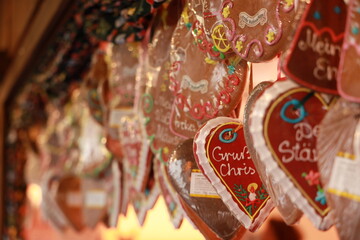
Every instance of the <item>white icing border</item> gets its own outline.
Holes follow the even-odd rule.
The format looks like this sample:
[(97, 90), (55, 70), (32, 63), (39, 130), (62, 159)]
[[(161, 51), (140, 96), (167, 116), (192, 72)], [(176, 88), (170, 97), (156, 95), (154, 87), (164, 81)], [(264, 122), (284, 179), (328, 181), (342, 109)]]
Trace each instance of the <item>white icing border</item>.
[(290, 80), (276, 82), (265, 90), (255, 102), (252, 113), (249, 117), (250, 121), (250, 132), (254, 141), (254, 147), (257, 151), (259, 155), (259, 159), (266, 168), (266, 174), (276, 181), (278, 183), (282, 190), (299, 209), (308, 217), (315, 227), (321, 230), (325, 230), (329, 228), (333, 225), (333, 215), (331, 211), (322, 219), (315, 211), (313, 207), (309, 204), (307, 200), (296, 187), (294, 184), (286, 175), (273, 157), (272, 154), (268, 148), (263, 133), (263, 123), (266, 116), (266, 111), (276, 98), (287, 91), (294, 88), (300, 88), (301, 86)]
[(206, 156), (206, 137), (210, 134), (211, 130), (215, 128), (221, 124), (229, 122), (237, 122), (241, 123), (240, 119), (236, 119), (227, 117), (218, 117), (208, 121), (199, 131), (194, 140), (194, 151), (196, 160), (201, 167), (203, 172), (208, 178), (218, 193), (225, 204), (235, 217), (243, 224), (246, 229), (253, 231), (257, 230), (269, 215), (273, 208), (275, 207), (271, 199), (271, 198), (265, 203), (264, 207), (260, 211), (254, 222), (252, 222), (252, 219), (241, 210), (219, 178), (215, 173), (208, 160)]

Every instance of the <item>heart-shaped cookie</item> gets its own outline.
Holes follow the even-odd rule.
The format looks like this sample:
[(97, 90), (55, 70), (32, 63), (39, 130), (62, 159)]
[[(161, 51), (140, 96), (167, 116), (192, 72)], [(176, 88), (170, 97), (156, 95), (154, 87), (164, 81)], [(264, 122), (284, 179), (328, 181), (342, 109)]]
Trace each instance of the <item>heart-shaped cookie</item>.
[(131, 114), (132, 108), (134, 104), (135, 94), (135, 78), (137, 69), (139, 65), (138, 50), (138, 45), (122, 44), (120, 45), (109, 45), (107, 52), (111, 60), (109, 64), (109, 79), (107, 85), (103, 88), (107, 110), (107, 114), (105, 124), (108, 133), (107, 140), (107, 146), (118, 159), (119, 161), (122, 157), (119, 135), (119, 124), (122, 117)]
[(130, 184), (133, 189), (138, 192), (142, 192), (144, 189), (151, 169), (151, 165), (152, 155), (149, 148), (149, 144), (146, 138), (146, 134), (143, 129), (142, 124), (139, 117), (134, 114), (130, 115), (132, 116), (122, 117), (121, 120), (119, 131), (121, 142), (122, 151), (124, 155), (123, 162), (124, 166), (124, 170), (123, 174), (127, 177)]
[(44, 174), (41, 181), (42, 199), (41, 206), (41, 210), (43, 215), (45, 219), (49, 221), (51, 225), (55, 227), (55, 229), (62, 231), (67, 228), (72, 226), (71, 224), (64, 214), (55, 200), (56, 190), (57, 189), (52, 186), (57, 185), (57, 178), (58, 173), (54, 170), (48, 169)]
[(356, 0), (351, 0), (348, 7), (347, 21), (345, 31), (344, 42), (342, 47), (342, 51), (340, 57), (340, 64), (338, 73), (337, 77), (338, 81), (337, 82), (338, 90), (341, 96), (351, 101), (360, 102), (359, 86), (356, 80), (358, 75), (358, 70), (360, 66), (359, 58), (360, 50), (359, 28), (360, 16), (359, 8), (360, 6), (360, 1)]
[(199, 167), (213, 185), (223, 201), (238, 220), (243, 224), (245, 228), (251, 231), (256, 231), (266, 219), (274, 207), (274, 206), (256, 170), (253, 162), (248, 151), (245, 141), (243, 127), (242, 123), (237, 119), (225, 117), (219, 117), (208, 121), (198, 132), (194, 140), (194, 154)]
[(230, 0), (219, 1), (207, 0), (208, 4), (206, 5), (203, 13), (205, 29), (210, 36), (215, 47), (221, 52), (225, 52), (231, 49), (244, 60), (252, 62), (260, 62), (267, 61), (273, 58), (282, 51), (286, 49), (288, 39), (287, 38), (293, 28), (292, 24), (296, 15), (295, 6), (296, 1), (290, 0), (278, 0), (274, 1), (258, 0), (252, 1), (251, 4), (245, 4), (242, 2)]
[(146, 132), (150, 141), (150, 146), (157, 159), (164, 163), (167, 161), (171, 152), (183, 138), (173, 133), (170, 128), (170, 121), (174, 97), (169, 88), (169, 79), (168, 72), (170, 68), (169, 51), (170, 53), (170, 43), (171, 37), (176, 26), (177, 20), (180, 16), (183, 6), (174, 0), (164, 11), (157, 15), (154, 27), (153, 39), (148, 45), (149, 49), (145, 56), (145, 61), (142, 67), (145, 75), (146, 83), (146, 88), (144, 93), (142, 93), (140, 101), (141, 111), (145, 119)]
[(135, 191), (133, 188), (131, 191), (131, 201), (138, 218), (139, 223), (141, 226), (144, 224), (146, 217), (148, 211), (153, 208), (161, 192), (159, 185), (159, 184), (155, 179), (154, 170), (152, 164), (151, 165), (151, 171), (147, 180), (146, 185), (144, 191), (138, 192), (140, 191)]
[[(239, 232), (245, 233), (245, 230), (237, 219), (232, 214), (220, 198), (208, 179), (202, 174), (196, 163), (193, 152), (193, 139), (188, 139), (182, 143), (174, 150), (168, 163), (168, 172), (172, 183), (183, 203), (187, 208), (183, 209), (205, 237), (209, 239), (213, 234), (219, 239), (234, 239), (234, 236), (240, 237)], [(186, 211), (188, 207), (192, 211)], [(196, 215), (198, 219), (193, 216)]]
[(317, 142), (318, 162), (319, 169), (327, 198), (334, 214), (334, 221), (336, 225), (338, 233), (341, 239), (357, 239), (359, 234), (360, 218), (358, 217), (360, 213), (360, 206), (359, 202), (360, 196), (356, 183), (358, 182), (359, 161), (358, 159), (359, 155), (358, 151), (359, 147), (359, 123), (360, 105), (340, 98), (336, 103), (329, 111), (324, 118), (320, 125), (320, 130)]
[[(200, 122), (203, 122), (217, 116), (227, 116), (238, 104), (241, 98), (247, 73), (247, 66), (246, 62), (237, 57), (230, 58), (220, 61), (216, 61), (209, 58), (207, 51), (203, 51), (198, 47), (203, 41), (196, 38), (203, 31), (199, 30), (192, 30), (189, 27), (202, 24), (199, 22), (193, 24), (195, 16), (189, 10), (185, 9), (184, 12), (189, 11), (188, 19), (183, 16), (178, 23), (177, 27), (174, 32), (171, 42), (171, 66), (169, 75), (171, 84), (170, 87), (175, 97), (175, 101), (176, 111), (182, 111), (191, 118)], [(190, 25), (186, 22), (189, 21)]]
[(309, 218), (318, 229), (325, 230), (329, 228), (333, 223), (329, 208), (326, 202), (325, 194), (322, 186), (320, 182), (320, 177), (317, 165), (316, 150), (316, 141), (320, 122), (328, 110), (328, 101), (323, 98), (320, 94), (314, 92), (307, 88), (302, 87), (287, 79), (283, 79), (276, 82), (266, 89), (262, 95), (257, 99), (250, 117), (250, 131), (254, 142), (254, 146), (259, 155), (259, 160), (262, 161), (268, 175), (271, 179), (272, 183), (280, 186), (283, 193), (287, 195), (293, 203), (299, 209)]
[(252, 139), (249, 128), (249, 117), (257, 98), (262, 94), (265, 89), (271, 85), (271, 82), (262, 82), (254, 88), (249, 96), (245, 107), (244, 114), (244, 132), (247, 146), (252, 159), (259, 175), (266, 187), (267, 191), (271, 197), (272, 200), (281, 214), (285, 222), (289, 225), (296, 223), (302, 217), (302, 212), (292, 203), (287, 195), (282, 192), (280, 187), (272, 181), (271, 177), (266, 173), (266, 167), (260, 159), (259, 161), (259, 154), (254, 147), (254, 142), (257, 139)]
[[(116, 176), (112, 170), (109, 174), (101, 178), (81, 178), (74, 175), (64, 175), (60, 174), (56, 175), (52, 175), (52, 178), (48, 179), (47, 188), (45, 192), (49, 195), (47, 198), (48, 203), (52, 203), (55, 212), (60, 208), (61, 213), (50, 214), (51, 219), (55, 219), (55, 224), (62, 226), (68, 222), (61, 219), (64, 215), (70, 224), (69, 227), (73, 227), (75, 230), (80, 231), (85, 228), (94, 228), (99, 222), (103, 222), (108, 225), (115, 226), (118, 220), (112, 221), (113, 215), (118, 216), (119, 211), (118, 207), (119, 193), (115, 188), (116, 186), (115, 182), (119, 182), (119, 179), (114, 179)], [(110, 222), (105, 221), (110, 219)]]
[(168, 176), (167, 175), (167, 169), (166, 171), (167, 166), (157, 159), (155, 157), (154, 167), (155, 173), (155, 177), (159, 184), (164, 200), (166, 204), (170, 219), (173, 225), (176, 229), (180, 228), (184, 216), (184, 212), (178, 199), (177, 193), (176, 191), (170, 182), (170, 180)]
[(288, 54), (285, 58), (283, 64), (284, 73), (290, 78), (300, 84), (317, 91), (333, 94), (337, 94), (337, 85), (336, 81), (340, 58), (341, 48), (343, 40), (346, 18), (346, 5), (343, 0), (330, 0), (325, 4), (319, 1), (311, 1), (306, 10), (303, 16), (299, 27), (296, 33)]

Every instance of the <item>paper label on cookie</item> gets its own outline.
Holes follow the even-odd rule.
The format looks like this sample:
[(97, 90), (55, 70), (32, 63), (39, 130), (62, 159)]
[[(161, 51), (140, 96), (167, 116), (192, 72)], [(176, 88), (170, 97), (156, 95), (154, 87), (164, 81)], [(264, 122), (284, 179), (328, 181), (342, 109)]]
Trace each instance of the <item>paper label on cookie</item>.
[(191, 174), (190, 191), (190, 196), (193, 197), (213, 198), (220, 198), (216, 191), (212, 185), (206, 177), (202, 174), (200, 170), (196, 169), (193, 169)]
[(105, 191), (99, 190), (94, 190), (90, 191), (87, 191), (85, 194), (85, 207), (90, 208), (103, 208), (106, 204), (106, 195)]
[(360, 186), (353, 183), (360, 182), (360, 177), (359, 173), (360, 171), (360, 167), (351, 155), (347, 154), (337, 154), (339, 155), (335, 158), (331, 176), (327, 192), (337, 195), (354, 200), (360, 201)]
[(68, 192), (66, 195), (66, 204), (71, 207), (80, 207), (82, 204), (82, 198), (80, 192)]
[(267, 9), (265, 8), (261, 8), (256, 14), (252, 16), (245, 12), (240, 12), (239, 17), (239, 25), (242, 29), (243, 28), (246, 26), (250, 27), (254, 27), (258, 25), (259, 24), (262, 26), (266, 23), (268, 18), (267, 15)]

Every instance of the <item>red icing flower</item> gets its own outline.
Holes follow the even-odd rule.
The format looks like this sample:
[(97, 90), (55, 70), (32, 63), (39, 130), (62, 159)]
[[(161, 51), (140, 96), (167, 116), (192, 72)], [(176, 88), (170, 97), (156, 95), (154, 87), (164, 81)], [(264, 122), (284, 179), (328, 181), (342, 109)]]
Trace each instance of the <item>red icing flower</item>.
[(310, 186), (314, 185), (318, 185), (320, 183), (319, 180), (320, 175), (319, 172), (314, 172), (313, 170), (309, 170), (311, 171), (305, 176), (305, 178), (308, 182)]

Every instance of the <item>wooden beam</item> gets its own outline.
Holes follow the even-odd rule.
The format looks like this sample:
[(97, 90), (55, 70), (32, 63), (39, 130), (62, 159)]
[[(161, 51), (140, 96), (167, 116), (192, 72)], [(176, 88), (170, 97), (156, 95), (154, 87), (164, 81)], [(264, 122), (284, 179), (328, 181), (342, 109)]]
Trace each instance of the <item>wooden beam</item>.
[(4, 220), (6, 216), (4, 209), (4, 188), (5, 172), (6, 170), (4, 166), (5, 160), (4, 150), (5, 142), (5, 138), (7, 130), (6, 120), (7, 108), (6, 104), (14, 97), (10, 95), (15, 85), (23, 79), (20, 78), (24, 77), (24, 73), (29, 70), (35, 56), (40, 53), (43, 44), (55, 31), (54, 27), (67, 15), (66, 12), (73, 4), (71, 0), (43, 0), (38, 6), (36, 13), (32, 18), (32, 22), (31, 23), (24, 33), (22, 38), (9, 66), (4, 75), (3, 79), (0, 79), (0, 184), (1, 188), (0, 193), (0, 201), (1, 205), (0, 210), (0, 224), (1, 236), (4, 236)]

